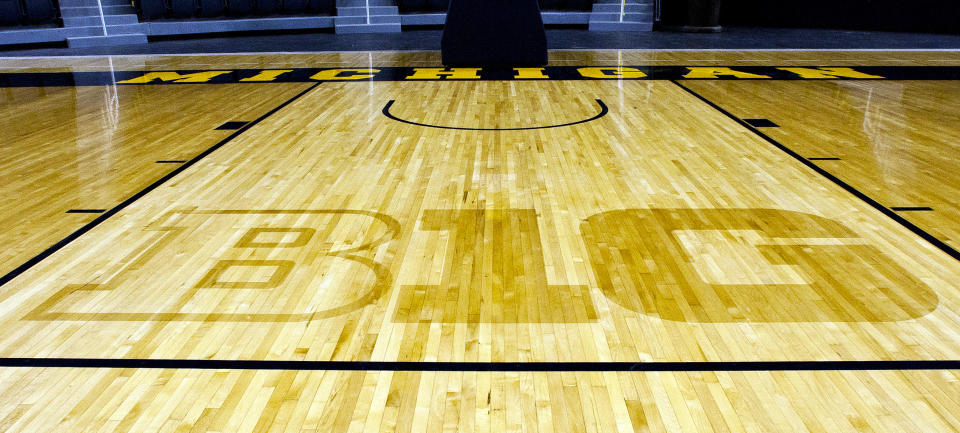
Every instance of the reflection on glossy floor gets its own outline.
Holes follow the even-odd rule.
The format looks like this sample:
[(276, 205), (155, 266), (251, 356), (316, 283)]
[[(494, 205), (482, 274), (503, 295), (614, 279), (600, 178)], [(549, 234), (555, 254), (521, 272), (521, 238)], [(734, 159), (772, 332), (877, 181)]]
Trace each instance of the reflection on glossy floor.
[[(0, 288), (0, 362), (30, 357), (47, 366), (0, 367), (0, 423), (5, 431), (623, 431), (960, 431), (960, 381), (953, 369), (875, 371), (859, 362), (960, 360), (960, 261), (904, 226), (670, 81), (600, 81), (350, 82), (2, 88), (3, 127), (2, 189), (0, 274), (30, 264)], [(813, 162), (886, 207), (929, 206), (932, 211), (901, 211), (904, 218), (947, 244), (957, 248), (957, 103), (960, 81), (831, 81), (686, 81), (682, 84), (738, 118), (772, 120), (763, 132), (806, 158), (841, 158)], [(435, 65), (436, 53), (341, 54), (37, 60), (1, 60), (7, 71), (91, 71), (110, 63), (119, 70)], [(957, 53), (832, 53), (554, 52), (556, 65), (750, 64), (941, 65), (960, 63)], [(65, 214), (69, 209), (111, 209), (130, 197), (136, 198), (34, 264), (29, 258), (55, 245), (98, 214)], [(115, 368), (115, 359), (192, 360), (212, 370)], [(235, 360), (304, 361), (275, 371), (209, 363)], [(348, 371), (294, 371), (312, 361), (343, 361)], [(822, 371), (802, 371), (794, 361), (841, 361)], [(725, 371), (733, 362), (775, 362), (740, 372)], [(214, 129), (227, 121), (256, 121), (238, 132)], [(685, 362), (651, 372), (626, 371), (660, 362)], [(167, 173), (200, 155), (173, 178), (148, 188)], [(523, 371), (530, 363), (554, 363), (546, 372)], [(83, 368), (56, 367), (58, 360), (77, 358)]]

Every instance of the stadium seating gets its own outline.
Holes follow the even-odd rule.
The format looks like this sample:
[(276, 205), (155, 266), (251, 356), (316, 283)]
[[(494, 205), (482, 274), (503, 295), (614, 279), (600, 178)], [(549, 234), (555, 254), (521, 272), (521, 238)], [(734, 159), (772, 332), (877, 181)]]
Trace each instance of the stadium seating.
[(58, 6), (51, 0), (25, 0), (23, 4), (27, 22), (31, 24), (42, 24), (55, 22), (58, 14)]
[(281, 0), (256, 0), (256, 10), (258, 15), (269, 15), (274, 13), (279, 12)]
[(16, 25), (20, 23), (21, 17), (21, 13), (18, 2), (15, 0), (0, 0), (0, 25), (5, 26)]
[(200, 0), (200, 17), (215, 17), (224, 16), (226, 9), (226, 5), (223, 0)]
[(254, 0), (227, 0), (227, 8), (229, 15), (240, 16), (253, 14), (254, 10)]
[(335, 0), (309, 0), (307, 10), (312, 13), (319, 13), (329, 15), (335, 15), (336, 13)]
[[(170, 18), (184, 19), (195, 18), (211, 18), (228, 16), (247, 17), (278, 15), (310, 14), (315, 15), (336, 15), (335, 0), (139, 0), (138, 5), (138, 12), (142, 20), (152, 20)], [(0, 13), (2, 13), (2, 4), (0, 4)], [(0, 0), (2, 2), (10, 0)]]
[(308, 0), (283, 0), (283, 11), (286, 13), (300, 13), (304, 12), (307, 8)]
[(195, 5), (194, 0), (170, 0), (170, 7), (171, 5), (170, 14), (171, 17), (182, 18), (193, 17), (195, 13)]
[(427, 0), (397, 0), (397, 5), (399, 9), (400, 13), (422, 13), (428, 11), (427, 6)]

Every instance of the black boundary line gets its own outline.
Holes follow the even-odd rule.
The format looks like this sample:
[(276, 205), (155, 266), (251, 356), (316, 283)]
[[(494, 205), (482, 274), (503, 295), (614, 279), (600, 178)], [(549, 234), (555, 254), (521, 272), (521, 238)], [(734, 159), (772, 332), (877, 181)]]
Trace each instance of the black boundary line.
[(751, 118), (749, 119), (742, 119), (746, 122), (752, 126), (758, 128), (776, 128), (780, 127), (779, 125), (766, 118)]
[(83, 226), (13, 270), (0, 277), (0, 288), (4, 285), (48, 257), (141, 198), (145, 195), (168, 181), (255, 125), (317, 87), (321, 83), (316, 83), (243, 127), (235, 131), (225, 138), (170, 172), (161, 178), (114, 207), (101, 214), (91, 222)]
[(960, 261), (960, 253), (945, 243), (912, 223), (896, 213), (840, 179), (801, 156), (786, 146), (780, 143), (706, 98), (675, 80), (670, 81), (685, 91), (718, 111), (754, 133), (800, 162), (889, 217), (953, 258)]
[(425, 124), (401, 119), (391, 114), (389, 110), (395, 101), (393, 100), (388, 101), (382, 111), (385, 116), (393, 120), (413, 125), (432, 128), (456, 130), (479, 131), (511, 131), (526, 130), (545, 129), (563, 127), (576, 125), (593, 121), (603, 117), (608, 114), (609, 110), (602, 100), (596, 98), (596, 101), (601, 108), (600, 113), (588, 119), (578, 121), (564, 124), (556, 125), (532, 127), (510, 128), (473, 128), (457, 127), (434, 125)]
[(930, 207), (922, 206), (908, 206), (904, 207), (891, 207), (892, 210), (897, 211), (933, 211), (934, 209)]
[(838, 161), (842, 159), (838, 157), (810, 157), (812, 158), (807, 158), (808, 160), (815, 161)]
[(72, 214), (96, 214), (103, 213), (107, 210), (105, 209), (70, 209), (65, 212), (65, 213)]
[(283, 361), (277, 360), (141, 359), (57, 358), (1, 358), (0, 367), (65, 368), (103, 368), (241, 370), (344, 371), (433, 371), (466, 372), (697, 372), (730, 371), (846, 371), (914, 370), (960, 370), (960, 361), (952, 360), (849, 361), (770, 361), (736, 362), (401, 362), (379, 361)]
[(216, 130), (238, 130), (250, 123), (251, 122), (245, 121), (228, 121), (213, 129)]

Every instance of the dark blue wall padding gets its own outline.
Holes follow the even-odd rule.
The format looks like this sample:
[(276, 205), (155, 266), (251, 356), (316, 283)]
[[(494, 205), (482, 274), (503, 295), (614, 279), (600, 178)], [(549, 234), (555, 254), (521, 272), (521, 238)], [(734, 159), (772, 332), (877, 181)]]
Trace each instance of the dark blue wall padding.
[(164, 0), (140, 0), (139, 2), (140, 18), (146, 20), (161, 18), (164, 16), (165, 10)]
[(57, 11), (52, 1), (50, 0), (24, 0), (25, 10), (29, 22), (34, 23), (48, 23), (54, 21), (57, 15)]
[(446, 11), (449, 1), (450, 0), (427, 0), (427, 4), (426, 6), (429, 11), (434, 12), (439, 12)]
[(0, 24), (5, 25), (14, 25), (19, 24), (20, 18), (21, 18), (18, 3), (16, 0), (0, 0)]
[(581, 11), (588, 11), (592, 10), (593, 0), (566, 0), (566, 10)]
[(288, 12), (292, 12), (296, 13), (301, 12), (307, 9), (308, 0), (283, 0), (283, 7), (284, 11)]
[(426, 0), (398, 0), (398, 7), (402, 13), (421, 12), (426, 9)]
[(257, 12), (261, 14), (270, 14), (276, 11), (280, 8), (280, 0), (256, 0)]
[(443, 64), (450, 66), (538, 66), (547, 64), (546, 36), (537, 0), (451, 0), (441, 42)]
[(195, 12), (195, 5), (194, 0), (170, 0), (171, 9), (170, 13), (172, 17), (193, 17)]
[(223, 0), (200, 0), (200, 16), (205, 17), (216, 17), (221, 16), (225, 14), (226, 6)]
[(230, 15), (246, 15), (252, 13), (253, 9), (253, 0), (227, 0), (228, 11)]
[(564, 9), (564, 0), (540, 0), (540, 5), (541, 9), (548, 10), (559, 10)]
[(327, 14), (332, 15), (335, 13), (335, 9), (334, 0), (309, 0), (307, 9), (312, 12), (326, 13)]
[[(960, 34), (960, 2), (953, 0), (808, 0), (800, 2), (791, 2), (760, 0), (722, 0), (719, 24), (726, 26), (824, 28), (904, 32), (945, 33)], [(674, 0), (663, 0), (664, 11)]]

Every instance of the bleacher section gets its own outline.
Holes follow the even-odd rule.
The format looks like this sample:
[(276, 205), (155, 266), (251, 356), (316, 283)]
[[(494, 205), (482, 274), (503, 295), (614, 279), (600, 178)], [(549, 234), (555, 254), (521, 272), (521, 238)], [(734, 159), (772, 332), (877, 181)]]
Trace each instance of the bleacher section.
[[(449, 0), (99, 0), (24, 0), (0, 0), (0, 45), (65, 41), (72, 47), (144, 43), (149, 36), (255, 31), (334, 29), (339, 33), (400, 32), (401, 26), (444, 25)], [(627, 31), (650, 30), (652, 25), (652, 0), (538, 0), (544, 25), (582, 25), (598, 31)], [(43, 28), (27, 27), (40, 23)], [(63, 27), (56, 27), (62, 17)]]
[(139, 14), (142, 21), (152, 21), (168, 19), (212, 18), (225, 17), (242, 17), (246, 18), (291, 15), (320, 15), (329, 16), (336, 15), (334, 0), (140, 0)]
[(58, 14), (58, 5), (52, 0), (0, 0), (0, 26), (7, 27), (15, 26), (53, 24), (57, 22)]

